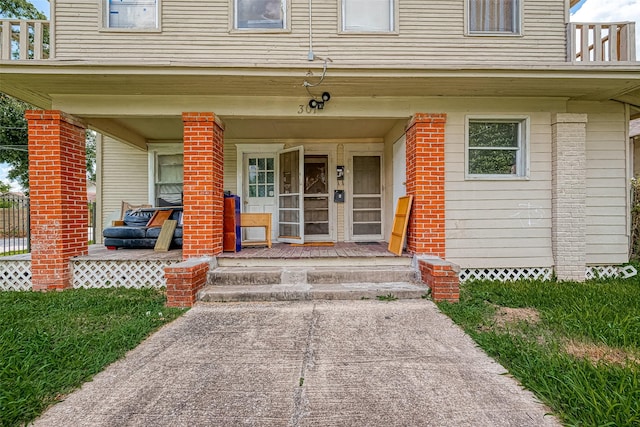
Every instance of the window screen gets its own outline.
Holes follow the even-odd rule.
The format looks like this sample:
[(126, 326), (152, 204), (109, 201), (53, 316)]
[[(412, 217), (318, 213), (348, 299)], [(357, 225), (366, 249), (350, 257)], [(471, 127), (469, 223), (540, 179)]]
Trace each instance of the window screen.
[(286, 4), (285, 0), (235, 0), (235, 28), (240, 29), (285, 29), (285, 21)]
[(108, 11), (107, 18), (107, 27), (112, 28), (125, 28), (148, 29), (157, 28), (158, 6), (158, 0), (107, 0)]
[(393, 12), (394, 5), (393, 0), (343, 0), (342, 5), (343, 31), (366, 32), (387, 32), (394, 31), (394, 27), (393, 23), (394, 19)]
[(520, 16), (518, 0), (468, 0), (468, 24), (470, 33), (494, 33), (517, 34), (520, 32), (519, 18)]

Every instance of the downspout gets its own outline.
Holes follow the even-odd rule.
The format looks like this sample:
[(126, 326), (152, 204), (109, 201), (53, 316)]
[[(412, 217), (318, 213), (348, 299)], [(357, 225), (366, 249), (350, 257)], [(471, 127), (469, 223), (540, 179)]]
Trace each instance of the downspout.
[(312, 24), (312, 0), (308, 0), (309, 8), (309, 42), (308, 61), (313, 61), (315, 57), (314, 53), (313, 52), (313, 45)]

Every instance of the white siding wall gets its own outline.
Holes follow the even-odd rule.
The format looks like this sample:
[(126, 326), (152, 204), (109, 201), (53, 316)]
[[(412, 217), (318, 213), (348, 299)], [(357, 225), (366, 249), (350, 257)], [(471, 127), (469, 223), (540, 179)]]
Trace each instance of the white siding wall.
[[(57, 0), (55, 4), (56, 40), (57, 59), (155, 61), (176, 63), (203, 62), (216, 64), (268, 65), (306, 65), (309, 35), (308, 0), (290, 0), (291, 31), (283, 33), (246, 33), (229, 31), (231, 1), (191, 0), (162, 0), (162, 30), (156, 33), (100, 31), (99, 10), (104, 1), (87, 1)], [(564, 0), (533, 0), (524, 2), (523, 37), (464, 37), (464, 0), (401, 0), (400, 5), (398, 34), (372, 35), (338, 34), (338, 10), (340, 2), (336, 0), (313, 0), (313, 31), (314, 53), (333, 58), (332, 67), (367, 65), (407, 67), (409, 58), (412, 67), (431, 67), (435, 64), (518, 64), (524, 61), (565, 62)]]
[[(492, 115), (529, 115), (531, 140), (529, 145), (530, 165), (530, 180), (465, 180), (465, 113), (448, 113), (446, 129), (445, 161), (446, 165), (445, 201), (446, 217), (446, 258), (464, 267), (545, 267), (553, 265), (551, 242), (551, 141), (550, 113), (530, 111), (535, 108), (535, 100), (522, 104), (523, 109), (498, 112), (498, 104), (489, 106)], [(487, 110), (468, 112), (472, 114), (484, 114)]]
[(134, 204), (148, 203), (148, 153), (134, 148), (104, 135), (103, 139), (102, 154), (103, 163), (102, 168), (102, 209), (103, 227), (110, 226), (113, 219), (119, 219), (121, 204), (124, 201)]
[(235, 194), (242, 194), (241, 189), (237, 189), (237, 149), (235, 144), (226, 142), (224, 144), (223, 160), (224, 174), (223, 190), (230, 191)]
[(588, 113), (587, 134), (587, 189), (586, 214), (587, 264), (596, 265), (624, 263), (628, 261), (627, 188), (627, 166), (626, 157), (627, 147), (625, 111), (623, 104), (611, 102), (609, 103), (570, 103), (570, 112)]

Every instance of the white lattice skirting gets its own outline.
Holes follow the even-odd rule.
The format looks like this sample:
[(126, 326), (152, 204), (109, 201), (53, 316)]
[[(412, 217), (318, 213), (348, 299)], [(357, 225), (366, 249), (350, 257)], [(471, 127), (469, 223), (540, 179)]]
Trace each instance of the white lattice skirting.
[(0, 291), (28, 291), (32, 289), (31, 280), (31, 260), (12, 260), (10, 261), (0, 261)]
[(634, 267), (630, 265), (624, 266), (590, 266), (586, 268), (585, 278), (588, 280), (592, 279), (605, 278), (620, 278), (624, 279), (632, 277), (636, 275), (637, 271)]
[(73, 288), (107, 288), (114, 287), (137, 288), (158, 288), (166, 286), (166, 281), (164, 277), (164, 268), (171, 264), (179, 263), (181, 261), (153, 260), (76, 260), (72, 261), (73, 271)]
[[(553, 279), (553, 268), (549, 267), (542, 267), (538, 268), (520, 268), (472, 269), (462, 269), (459, 275), (460, 281), (463, 282), (470, 280), (490, 280), (503, 281), (530, 280), (538, 280), (545, 281)], [(585, 278), (588, 280), (602, 278), (620, 278), (624, 279), (632, 277), (637, 274), (637, 270), (631, 265), (621, 266), (607, 265), (605, 266), (588, 266), (585, 271)]]
[(539, 268), (532, 267), (534, 268), (518, 268), (470, 269), (462, 269), (459, 275), (460, 281), (463, 282), (470, 280), (488, 280), (505, 281), (528, 280), (543, 280), (541, 281), (551, 280), (553, 276), (553, 268), (549, 267)]

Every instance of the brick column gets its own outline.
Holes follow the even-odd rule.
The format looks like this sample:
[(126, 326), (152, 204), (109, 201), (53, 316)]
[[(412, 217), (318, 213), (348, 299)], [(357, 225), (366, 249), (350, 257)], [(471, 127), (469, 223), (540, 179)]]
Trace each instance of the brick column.
[(408, 251), (417, 254), (427, 254), (445, 258), (445, 207), (444, 188), (445, 176), (444, 151), (446, 114), (416, 114), (408, 125), (406, 133), (406, 189), (407, 195), (413, 195), (413, 203), (407, 236)]
[(213, 113), (187, 113), (183, 114), (184, 137), (184, 192), (183, 201), (184, 207), (183, 230), (183, 259), (221, 254), (223, 248), (223, 209), (224, 205), (223, 192), (223, 128)]
[(559, 280), (584, 281), (586, 266), (586, 132), (587, 114), (578, 114), (559, 113), (552, 116), (552, 246), (555, 264), (555, 274)]
[(32, 286), (34, 290), (54, 290), (68, 288), (72, 285), (70, 258), (88, 254), (88, 216), (85, 147), (85, 129), (84, 124), (60, 111), (31, 110), (25, 113), (29, 128), (28, 145), (29, 156)]

